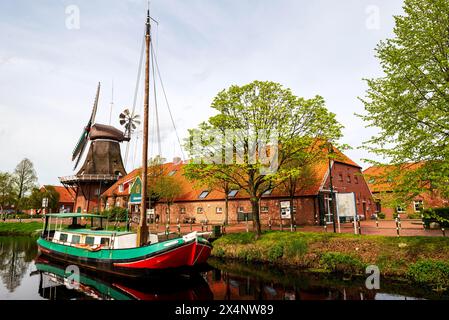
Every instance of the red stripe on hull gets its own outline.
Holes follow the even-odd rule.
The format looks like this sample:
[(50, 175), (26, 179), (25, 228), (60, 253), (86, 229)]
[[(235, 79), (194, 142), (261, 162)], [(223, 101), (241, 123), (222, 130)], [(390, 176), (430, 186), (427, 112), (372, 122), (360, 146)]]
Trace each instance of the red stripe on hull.
[(116, 267), (138, 269), (162, 269), (175, 268), (195, 265), (205, 263), (211, 254), (211, 247), (206, 245), (200, 244), (194, 241), (186, 245), (174, 249), (156, 256), (145, 259), (132, 262), (120, 263), (114, 263), (115, 268)]

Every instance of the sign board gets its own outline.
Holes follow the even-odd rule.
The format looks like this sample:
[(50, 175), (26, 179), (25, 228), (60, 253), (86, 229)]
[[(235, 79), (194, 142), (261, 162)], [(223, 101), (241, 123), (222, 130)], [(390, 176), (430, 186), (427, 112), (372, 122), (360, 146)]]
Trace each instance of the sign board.
[(141, 199), (142, 199), (141, 195), (141, 191), (142, 183), (140, 177), (136, 177), (135, 181), (134, 182), (131, 187), (130, 192), (130, 198), (129, 203), (134, 204), (136, 204), (141, 203)]
[(335, 196), (336, 196), (337, 212), (337, 213), (339, 217), (343, 217), (354, 218), (356, 215), (356, 205), (354, 193), (336, 193)]
[(280, 204), (281, 215), (281, 219), (291, 219), (290, 205), (290, 201), (281, 201)]
[(42, 206), (43, 208), (47, 208), (48, 206), (48, 198), (43, 198), (42, 201)]
[(354, 225), (354, 233), (357, 234), (356, 222), (357, 220), (357, 210), (355, 197), (355, 193), (336, 193), (336, 206), (338, 226), (340, 232), (340, 217), (352, 218)]

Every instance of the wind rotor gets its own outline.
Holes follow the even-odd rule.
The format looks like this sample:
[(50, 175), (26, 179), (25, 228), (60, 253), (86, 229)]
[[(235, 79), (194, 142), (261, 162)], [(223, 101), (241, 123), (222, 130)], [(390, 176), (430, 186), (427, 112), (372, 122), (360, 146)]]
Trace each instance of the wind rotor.
[(128, 110), (130, 109), (125, 109), (119, 116), (120, 125), (124, 126), (125, 130), (125, 138), (130, 139), (132, 133), (137, 127), (141, 123), (139, 119), (139, 115), (135, 114), (133, 114)]

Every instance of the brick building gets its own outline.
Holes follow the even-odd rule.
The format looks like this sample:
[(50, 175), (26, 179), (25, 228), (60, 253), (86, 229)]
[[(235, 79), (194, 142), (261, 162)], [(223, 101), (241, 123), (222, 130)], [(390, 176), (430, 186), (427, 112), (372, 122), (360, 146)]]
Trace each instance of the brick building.
[[(204, 220), (213, 223), (222, 223), (224, 219), (225, 199), (223, 192), (198, 188), (184, 177), (183, 172), (184, 163), (167, 163), (163, 165), (164, 174), (171, 176), (179, 183), (182, 191), (170, 207), (170, 221), (175, 223), (176, 219), (183, 221), (187, 218), (194, 217), (197, 223)], [(307, 188), (300, 188), (293, 198), (294, 216), (297, 225), (310, 225), (328, 223), (332, 223), (332, 217), (329, 212), (330, 194), (330, 185), (329, 164), (328, 160), (323, 160), (313, 164), (310, 176), (311, 180)], [(335, 193), (354, 193), (357, 205), (357, 213), (369, 218), (374, 212), (374, 202), (370, 191), (361, 171), (361, 167), (335, 148), (337, 157), (331, 161), (332, 181)], [(138, 177), (141, 170), (137, 169), (120, 179), (102, 195), (102, 209), (114, 206), (124, 207), (137, 214), (139, 210), (139, 203), (130, 205), (130, 191), (137, 175)], [(267, 224), (270, 218), (273, 224), (279, 224), (282, 220), (286, 225), (290, 225), (290, 217), (281, 215), (282, 208), (289, 207), (290, 197), (280, 187), (265, 193), (260, 202), (260, 219), (263, 224)], [(249, 197), (243, 190), (230, 190), (229, 195), (229, 222), (234, 223), (245, 220), (245, 216), (251, 220), (251, 205)], [(159, 202), (151, 205), (154, 210), (154, 215), (159, 217), (162, 222), (166, 222), (168, 218), (168, 208), (167, 204)]]
[[(438, 190), (429, 190), (413, 197), (408, 203), (393, 205), (396, 201), (396, 196), (394, 192), (395, 183), (389, 174), (398, 168), (394, 166), (387, 165), (383, 166), (373, 166), (363, 171), (363, 173), (367, 181), (375, 200), (375, 213), (384, 213), (386, 219), (394, 219), (394, 214), (399, 213), (403, 215), (402, 217), (408, 216), (409, 217), (419, 215), (421, 208), (432, 208), (445, 207), (449, 206), (449, 199), (446, 199), (440, 196)], [(400, 169), (404, 172), (411, 170), (415, 170), (421, 165), (417, 163), (413, 163), (409, 164), (406, 164)]]
[[(73, 212), (74, 208), (75, 200), (75, 193), (70, 189), (66, 189), (65, 187), (61, 186), (52, 186), (59, 195), (59, 199), (56, 210), (58, 212)], [(38, 214), (42, 213), (42, 208), (36, 208), (34, 209), (30, 209), (29, 212), (31, 214)], [(40, 187), (40, 191), (43, 193), (48, 186), (49, 185)]]

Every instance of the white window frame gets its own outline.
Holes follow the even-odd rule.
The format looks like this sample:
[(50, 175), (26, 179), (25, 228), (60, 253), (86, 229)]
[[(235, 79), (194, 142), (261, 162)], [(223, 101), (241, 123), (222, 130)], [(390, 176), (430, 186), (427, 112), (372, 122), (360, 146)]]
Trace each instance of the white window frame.
[(124, 184), (120, 184), (118, 190), (121, 194), (122, 193), (124, 192)]
[(417, 204), (420, 205), (421, 208), (424, 208), (424, 201), (422, 200), (415, 200), (413, 201), (414, 207), (414, 211), (416, 212), (420, 212), (420, 210), (417, 210)]
[(216, 207), (216, 213), (218, 214), (222, 214), (223, 212), (223, 208), (221, 207)]

